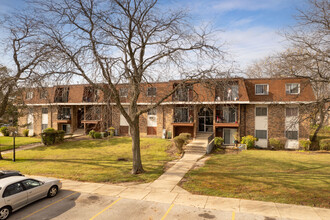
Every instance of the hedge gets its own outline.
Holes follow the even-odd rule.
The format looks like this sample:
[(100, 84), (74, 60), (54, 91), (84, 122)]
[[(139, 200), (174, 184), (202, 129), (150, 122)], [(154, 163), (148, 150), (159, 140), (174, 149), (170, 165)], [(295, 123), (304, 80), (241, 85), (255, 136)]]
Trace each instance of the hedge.
[(65, 131), (61, 130), (58, 130), (58, 131), (53, 128), (46, 128), (41, 135), (43, 144), (46, 145), (51, 145), (56, 143), (60, 143), (64, 141)]

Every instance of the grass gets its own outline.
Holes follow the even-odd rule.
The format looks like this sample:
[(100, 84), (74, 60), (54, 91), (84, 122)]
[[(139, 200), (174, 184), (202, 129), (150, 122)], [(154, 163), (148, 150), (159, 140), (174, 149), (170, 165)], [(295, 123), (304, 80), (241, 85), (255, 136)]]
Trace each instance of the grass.
[[(41, 141), (41, 139), (40, 138), (30, 137), (16, 137), (15, 140), (15, 147), (20, 147), (18, 146), (26, 145), (34, 143), (40, 143)], [(0, 149), (1, 151), (8, 150), (13, 148), (13, 137), (1, 136), (0, 139)]]
[[(23, 174), (49, 176), (82, 181), (97, 182), (109, 182), (113, 183), (126, 182), (149, 182), (158, 178), (163, 172), (165, 163), (173, 159), (166, 151), (171, 144), (169, 140), (154, 138), (141, 138), (141, 155), (144, 168), (146, 173), (135, 175), (131, 175), (132, 163), (131, 139), (127, 137), (115, 138), (107, 140), (92, 140), (70, 141), (57, 145), (45, 147), (45, 146), (34, 148), (34, 149), (17, 152), (16, 158), (16, 162), (11, 162), (11, 155), (5, 154), (6, 159), (0, 162), (0, 169), (7, 169), (20, 170)], [(127, 159), (127, 161), (118, 161), (119, 158)]]
[[(319, 144), (320, 140), (325, 139), (329, 139), (330, 137), (330, 126), (326, 126), (322, 128), (321, 128), (318, 133), (316, 139), (315, 143), (312, 143), (312, 149), (316, 149), (318, 150), (320, 149)], [(311, 128), (310, 138), (311, 140), (314, 133), (315, 129), (315, 128), (313, 128), (312, 130)]]
[(185, 177), (186, 181), (182, 182), (182, 187), (187, 190), (194, 193), (207, 195), (255, 200), (313, 206), (330, 208), (330, 153), (323, 153), (280, 151), (250, 150), (235, 154), (214, 154), (206, 162), (205, 166), (187, 173)]

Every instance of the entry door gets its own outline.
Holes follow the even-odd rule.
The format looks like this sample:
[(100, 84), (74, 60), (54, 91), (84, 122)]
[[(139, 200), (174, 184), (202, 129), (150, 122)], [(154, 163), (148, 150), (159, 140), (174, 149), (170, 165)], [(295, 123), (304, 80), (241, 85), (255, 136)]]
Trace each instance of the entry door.
[(198, 114), (199, 122), (198, 129), (199, 127), (199, 132), (213, 132), (213, 111), (209, 108), (201, 108), (201, 109)]

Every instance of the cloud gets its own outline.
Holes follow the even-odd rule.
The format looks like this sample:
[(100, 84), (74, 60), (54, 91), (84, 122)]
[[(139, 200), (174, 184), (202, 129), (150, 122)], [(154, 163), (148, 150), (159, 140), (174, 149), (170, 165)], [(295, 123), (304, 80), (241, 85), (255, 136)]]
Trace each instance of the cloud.
[(270, 28), (261, 26), (244, 29), (234, 29), (223, 32), (220, 37), (226, 41), (229, 52), (238, 64), (243, 68), (249, 65), (254, 61), (262, 58), (273, 53), (283, 50), (286, 45), (285, 44), (284, 38), (277, 33), (277, 30)]
[(265, 9), (272, 9), (277, 8), (282, 6), (282, 4), (283, 0), (224, 0), (219, 3), (214, 2), (213, 9), (214, 9), (220, 12), (226, 12), (236, 10), (238, 10), (255, 11)]
[(230, 21), (230, 26), (233, 27), (244, 26), (249, 24), (253, 22), (254, 20), (255, 22), (255, 19), (251, 17), (247, 17), (249, 18), (244, 18), (235, 20), (231, 22)]

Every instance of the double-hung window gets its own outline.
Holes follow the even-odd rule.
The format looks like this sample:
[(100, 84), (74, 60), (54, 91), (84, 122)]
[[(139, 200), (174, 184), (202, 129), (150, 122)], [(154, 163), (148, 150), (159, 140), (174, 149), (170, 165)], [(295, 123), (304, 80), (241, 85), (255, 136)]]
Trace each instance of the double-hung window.
[(288, 83), (290, 84), (286, 84), (286, 94), (299, 94), (300, 92), (300, 84), (298, 83)]
[(256, 84), (255, 87), (255, 94), (258, 95), (268, 95), (269, 88), (268, 84)]

